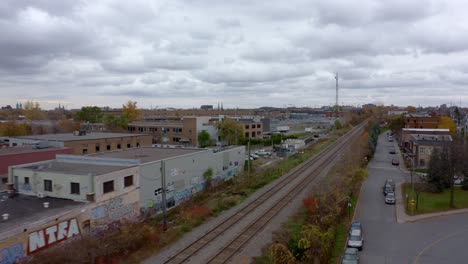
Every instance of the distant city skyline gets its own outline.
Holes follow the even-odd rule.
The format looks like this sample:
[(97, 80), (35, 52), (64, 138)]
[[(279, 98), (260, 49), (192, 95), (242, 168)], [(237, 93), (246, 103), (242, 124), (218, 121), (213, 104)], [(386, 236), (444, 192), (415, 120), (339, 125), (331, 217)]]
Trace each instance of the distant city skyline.
[(300, 107), (334, 106), (335, 102), (335, 74), (339, 73), (339, 105), (360, 105), (368, 103), (403, 106), (437, 106), (442, 104), (468, 106), (468, 19), (464, 13), (468, 4), (461, 0), (439, 1), (435, 0), (391, 1), (363, 0), (358, 4), (344, 0), (323, 0), (313, 1), (299, 0), (258, 2), (246, 1), (184, 0), (162, 1), (139, 0), (131, 1), (26, 1), (4, 0), (0, 6), (0, 28), (2, 35), (0, 42), (0, 106), (15, 106), (17, 102), (38, 101), (45, 110), (64, 105), (69, 110), (93, 105), (119, 108), (129, 100), (136, 101), (140, 108), (198, 108), (202, 105), (223, 102), (225, 108), (256, 108), (264, 106), (282, 107), (292, 105)]

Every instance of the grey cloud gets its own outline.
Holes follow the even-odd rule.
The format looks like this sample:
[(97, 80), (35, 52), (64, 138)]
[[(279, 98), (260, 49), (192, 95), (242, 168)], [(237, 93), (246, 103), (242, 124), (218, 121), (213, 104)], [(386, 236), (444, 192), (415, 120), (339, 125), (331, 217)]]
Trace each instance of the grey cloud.
[(217, 23), (219, 27), (223, 28), (240, 27), (241, 25), (239, 19), (233, 18), (218, 18), (217, 20), (216, 18), (216, 23)]

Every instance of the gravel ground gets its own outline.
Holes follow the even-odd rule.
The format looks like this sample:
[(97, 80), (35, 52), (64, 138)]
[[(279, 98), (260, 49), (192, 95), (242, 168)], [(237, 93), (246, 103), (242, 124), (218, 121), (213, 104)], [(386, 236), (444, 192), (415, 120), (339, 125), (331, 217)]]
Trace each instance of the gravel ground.
[[(255, 239), (247, 243), (241, 251), (232, 259), (231, 263), (251, 263), (254, 256), (259, 256), (263, 247), (272, 241), (272, 233), (280, 228), (282, 223), (286, 222), (290, 216), (294, 214), (302, 204), (302, 200), (310, 193), (312, 186), (318, 181), (316, 179), (308, 186), (282, 210), (280, 214), (273, 218), (255, 238)], [(145, 263), (162, 263), (170, 257), (184, 248), (223, 221), (231, 216), (264, 193), (270, 189), (279, 179), (265, 186), (252, 195), (239, 205), (234, 207), (217, 217), (196, 228), (191, 232), (186, 234), (172, 245), (168, 247), (156, 255), (142, 262)], [(296, 184), (291, 184), (274, 195), (265, 203), (249, 215), (246, 220), (234, 225), (222, 236), (216, 239), (199, 251), (197, 255), (191, 258), (188, 263), (206, 263), (208, 259), (216, 253), (238, 233), (255, 220), (272, 206), (292, 188)], [(296, 183), (308, 175), (314, 170), (316, 166), (312, 165), (301, 175), (290, 183)], [(319, 177), (325, 177), (330, 167), (336, 162), (331, 162), (327, 169), (322, 172)]]
[(327, 168), (321, 172), (318, 179), (316, 179), (310, 183), (303, 189), (299, 195), (292, 199), (290, 203), (281, 210), (281, 213), (271, 219), (267, 226), (266, 226), (256, 235), (254, 239), (248, 242), (239, 253), (232, 257), (230, 263), (253, 263), (253, 257), (257, 257), (262, 254), (261, 250), (270, 243), (273, 242), (273, 233), (281, 228), (282, 224), (288, 221), (288, 219), (292, 216), (302, 207), (303, 203), (302, 201), (311, 193), (315, 185), (328, 174), (328, 172), (338, 159), (335, 159), (333, 163), (332, 161)]

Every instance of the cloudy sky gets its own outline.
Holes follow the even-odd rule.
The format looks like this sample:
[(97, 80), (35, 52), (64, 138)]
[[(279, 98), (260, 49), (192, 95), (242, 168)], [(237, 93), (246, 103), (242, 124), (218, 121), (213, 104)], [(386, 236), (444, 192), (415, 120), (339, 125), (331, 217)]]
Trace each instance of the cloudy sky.
[(104, 0), (1, 0), (0, 7), (0, 105), (14, 105), (19, 101), (36, 100), (45, 108), (57, 107), (59, 103), (70, 109), (88, 105), (119, 107), (128, 100), (138, 101), (138, 107), (151, 108), (177, 107), (188, 108), (223, 102), (224, 108), (274, 106), (313, 106), (333, 105), (335, 100), (335, 83), (334, 74), (338, 71), (340, 82), (340, 104), (355, 105), (374, 103), (421, 106), (447, 104), (461, 104), (468, 107), (468, 26), (467, 5), (465, 1), (397, 0), (390, 1), (362, 0), (358, 3), (347, 0), (230, 1), (208, 0), (134, 0), (130, 1)]

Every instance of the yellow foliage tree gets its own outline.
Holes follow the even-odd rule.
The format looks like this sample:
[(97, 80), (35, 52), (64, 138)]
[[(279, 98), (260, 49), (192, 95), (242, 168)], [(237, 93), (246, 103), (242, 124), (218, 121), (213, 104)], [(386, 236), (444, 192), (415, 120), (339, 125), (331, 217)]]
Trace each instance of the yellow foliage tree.
[(442, 128), (449, 129), (451, 135), (455, 135), (456, 131), (456, 126), (454, 122), (450, 117), (446, 116), (440, 116), (440, 121), (438, 125), (438, 128)]
[(45, 116), (41, 108), (40, 109), (40, 105), (38, 102), (28, 101), (24, 103), (24, 111), (25, 119), (30, 120), (39, 120), (44, 119), (44, 115)]
[(9, 121), (11, 122), (0, 123), (0, 136), (6, 136), (10, 137), (15, 136), (22, 136), (31, 135), (32, 133), (31, 127), (27, 124), (19, 124), (14, 121)]
[(141, 110), (137, 108), (137, 102), (132, 101), (128, 101), (127, 104), (123, 105), (122, 111), (122, 115), (130, 122), (141, 119)]

